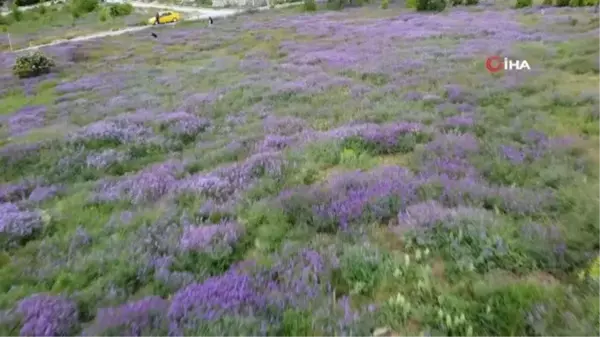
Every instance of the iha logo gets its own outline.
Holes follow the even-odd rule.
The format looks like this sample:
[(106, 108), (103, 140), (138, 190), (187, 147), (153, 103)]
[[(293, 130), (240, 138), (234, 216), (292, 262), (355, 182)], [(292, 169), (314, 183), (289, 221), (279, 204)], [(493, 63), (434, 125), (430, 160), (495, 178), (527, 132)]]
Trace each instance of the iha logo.
[(526, 60), (511, 60), (505, 57), (503, 58), (499, 56), (491, 56), (486, 59), (485, 66), (487, 70), (491, 73), (496, 73), (502, 70), (531, 70), (530, 66)]

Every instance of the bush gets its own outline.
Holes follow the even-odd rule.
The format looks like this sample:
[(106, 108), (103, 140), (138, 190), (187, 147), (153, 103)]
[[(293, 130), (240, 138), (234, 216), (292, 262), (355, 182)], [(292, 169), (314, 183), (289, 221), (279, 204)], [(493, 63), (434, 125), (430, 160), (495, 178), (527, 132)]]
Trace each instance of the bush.
[(316, 0), (304, 0), (304, 9), (305, 11), (309, 11), (313, 12), (317, 10)]
[(553, 2), (553, 0), (543, 0), (543, 3), (541, 4), (548, 6), (552, 6)]
[(11, 7), (11, 16), (14, 21), (21, 21), (23, 17), (23, 13), (17, 6), (13, 4)]
[(479, 4), (479, 0), (465, 0), (465, 5), (470, 6)]
[(104, 7), (100, 10), (99, 15), (99, 19), (101, 22), (105, 22), (109, 18), (110, 14), (108, 7)]
[(515, 3), (515, 8), (520, 8), (531, 7), (532, 5), (532, 0), (517, 0), (516, 5)]
[(381, 8), (383, 9), (387, 9), (389, 6), (389, 0), (382, 0), (381, 3)]
[(557, 7), (566, 7), (570, 5), (570, 0), (556, 0), (555, 5)]
[(95, 11), (99, 6), (99, 1), (97, 0), (72, 0), (72, 2), (70, 6), (71, 11), (74, 17), (79, 17), (83, 14), (86, 14)]
[(28, 6), (37, 4), (43, 1), (39, 0), (15, 0), (14, 3), (15, 5), (20, 6)]
[(131, 14), (133, 12), (134, 8), (131, 4), (127, 3), (124, 3), (120, 4), (115, 4), (110, 6), (109, 9), (110, 16), (113, 17), (127, 16)]
[(327, 8), (331, 10), (341, 10), (343, 9), (345, 4), (345, 0), (328, 0), (327, 3)]
[(453, 6), (459, 6), (463, 4), (463, 0), (450, 0), (450, 4)]
[(570, 6), (573, 7), (582, 7), (586, 5), (585, 1), (583, 0), (570, 0)]
[(55, 65), (54, 61), (50, 58), (39, 51), (32, 54), (18, 57), (14, 66), (13, 67), (13, 73), (20, 78), (25, 78), (34, 77), (49, 73)]
[(419, 11), (433, 11), (440, 12), (444, 10), (446, 6), (446, 0), (417, 0), (416, 3), (416, 10)]

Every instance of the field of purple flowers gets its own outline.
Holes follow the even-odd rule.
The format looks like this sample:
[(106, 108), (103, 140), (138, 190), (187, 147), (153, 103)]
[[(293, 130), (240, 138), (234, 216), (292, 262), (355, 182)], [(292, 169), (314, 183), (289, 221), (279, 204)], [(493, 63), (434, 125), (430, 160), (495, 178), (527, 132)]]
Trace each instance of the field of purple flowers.
[[(155, 29), (159, 39), (151, 39), (147, 32), (48, 48), (58, 67), (51, 74), (31, 79), (16, 79), (10, 71), (16, 55), (0, 54), (0, 335), (420, 335), (599, 335), (598, 280), (585, 274), (599, 250), (598, 134), (599, 130), (599, 20), (590, 8), (502, 9), (483, 6), (457, 7), (440, 14), (423, 14), (396, 8), (385, 10), (366, 8), (303, 15), (291, 10), (240, 16), (206, 27), (205, 21)], [(491, 74), (484, 68), (485, 58), (493, 54), (528, 61), (532, 71)]]

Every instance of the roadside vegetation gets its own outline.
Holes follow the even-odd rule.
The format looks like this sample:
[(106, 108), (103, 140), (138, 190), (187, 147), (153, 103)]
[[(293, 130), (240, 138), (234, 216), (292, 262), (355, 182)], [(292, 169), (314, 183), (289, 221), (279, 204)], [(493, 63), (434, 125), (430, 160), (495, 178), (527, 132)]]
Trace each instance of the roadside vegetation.
[(151, 15), (150, 11), (142, 10), (135, 10), (130, 4), (102, 4), (95, 0), (73, 0), (63, 4), (47, 5), (28, 10), (21, 10), (16, 6), (11, 7), (10, 12), (0, 18), (0, 50), (9, 50), (11, 42), (13, 50), (63, 39), (67, 39), (100, 31), (123, 28), (136, 25), (143, 24)]

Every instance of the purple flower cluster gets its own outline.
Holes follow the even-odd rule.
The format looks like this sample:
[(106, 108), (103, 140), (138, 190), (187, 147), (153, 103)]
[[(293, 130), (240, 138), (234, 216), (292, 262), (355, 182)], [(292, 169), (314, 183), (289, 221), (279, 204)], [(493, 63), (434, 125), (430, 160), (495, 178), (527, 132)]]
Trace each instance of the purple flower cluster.
[(103, 141), (114, 142), (119, 144), (124, 143), (140, 143), (150, 140), (154, 134), (151, 129), (143, 125), (143, 123), (125, 119), (113, 119), (95, 122), (84, 127), (83, 129), (68, 136), (68, 141)]
[(231, 185), (227, 180), (219, 176), (215, 175), (197, 174), (178, 183), (178, 193), (196, 193), (219, 203), (225, 203), (236, 191), (235, 186)]
[(230, 165), (218, 168), (211, 172), (206, 174), (198, 174), (183, 180), (179, 184), (177, 192), (198, 193), (219, 203), (224, 203), (228, 200), (237, 195), (237, 193), (248, 188), (258, 178), (264, 175), (269, 176), (276, 177), (281, 175), (285, 164), (285, 159), (279, 153), (273, 152), (265, 152), (253, 155), (241, 163), (237, 163)]
[(21, 336), (63, 336), (70, 335), (78, 323), (78, 311), (76, 305), (71, 301), (59, 296), (55, 296), (44, 294), (36, 294), (20, 301), (17, 307), (17, 312), (23, 316), (22, 323), (22, 327), (20, 332)]
[(540, 132), (532, 130), (525, 134), (523, 138), (524, 144), (514, 145), (501, 145), (499, 151), (503, 158), (508, 160), (514, 164), (520, 164), (533, 162), (542, 158), (550, 151), (556, 151), (558, 152), (571, 149), (574, 143), (574, 139), (566, 137), (549, 138), (544, 134)]
[(177, 175), (183, 172), (183, 164), (177, 161), (169, 160), (167, 162), (156, 164), (134, 175), (114, 181), (110, 180), (106, 180), (98, 184), (99, 193), (94, 196), (94, 201), (105, 201), (126, 200), (136, 204), (156, 201), (175, 189), (177, 185)]
[(416, 190), (420, 183), (407, 169), (397, 166), (381, 167), (369, 173), (358, 173), (342, 176), (332, 181), (330, 187), (333, 198), (329, 204), (314, 207), (318, 215), (330, 219), (336, 219), (343, 228), (351, 221), (358, 219), (366, 213), (377, 220), (388, 218), (406, 206), (416, 198)]
[(456, 207), (462, 205), (470, 205), (478, 207), (496, 207), (506, 212), (518, 215), (526, 215), (538, 213), (556, 206), (556, 199), (552, 190), (531, 190), (517, 187), (489, 186), (481, 182), (468, 178), (455, 180), (443, 175), (444, 176), (432, 177), (427, 178), (429, 184), (440, 188), (440, 193), (437, 200), (450, 207)]
[(221, 92), (211, 92), (207, 93), (197, 93), (190, 96), (186, 98), (180, 107), (183, 110), (189, 113), (195, 113), (199, 108), (203, 106), (212, 104), (216, 102), (223, 93)]
[(104, 169), (110, 166), (115, 163), (128, 161), (129, 157), (127, 153), (122, 152), (112, 149), (108, 149), (103, 151), (88, 154), (85, 161), (88, 168), (100, 169)]
[(318, 186), (307, 190), (302, 189), (282, 192), (278, 198), (278, 202), (287, 212), (298, 213), (297, 202), (307, 202), (312, 211), (312, 216), (320, 222), (334, 223), (344, 229), (352, 222), (360, 219), (379, 220), (388, 219), (396, 216), (397, 212), (405, 207), (417, 198), (416, 190), (421, 185), (421, 180), (414, 177), (407, 169), (397, 166), (390, 166), (380, 168), (370, 172), (353, 172), (334, 177), (325, 187)]
[(13, 202), (22, 200), (26, 199), (33, 190), (38, 186), (40, 182), (36, 180), (28, 179), (24, 179), (20, 181), (15, 183), (0, 184), (0, 202)]
[(167, 129), (170, 134), (181, 136), (192, 137), (205, 130), (210, 125), (210, 121), (207, 119), (198, 117), (192, 114), (184, 112), (175, 112), (171, 113), (167, 113), (157, 116), (157, 121), (162, 127)]
[(261, 292), (261, 288), (266, 286), (257, 282), (251, 275), (232, 270), (222, 275), (210, 278), (201, 283), (192, 284), (179, 291), (173, 296), (168, 315), (171, 322), (170, 333), (181, 335), (187, 324), (193, 324), (197, 320), (212, 320), (217, 319), (224, 315), (234, 315), (251, 316), (264, 310), (268, 302), (266, 296)]
[(230, 249), (232, 245), (236, 243), (242, 234), (243, 228), (238, 224), (234, 222), (223, 222), (225, 223), (213, 224), (209, 224), (198, 226), (189, 226), (185, 227), (180, 241), (180, 245), (183, 250), (190, 250), (208, 253), (219, 252)]
[(426, 145), (422, 160), (421, 176), (441, 176), (453, 179), (461, 179), (465, 178), (474, 179), (478, 179), (479, 175), (477, 170), (469, 161), (469, 157), (479, 152), (479, 143), (477, 139), (470, 134), (459, 134), (448, 133), (437, 135), (434, 140)]
[(20, 109), (8, 118), (8, 123), (9, 133), (13, 136), (21, 134), (30, 130), (36, 128), (43, 126), (47, 110), (45, 106), (27, 106)]
[(319, 275), (327, 269), (328, 261), (316, 251), (306, 249), (290, 256), (280, 257), (272, 267), (265, 269), (254, 264), (248, 266), (242, 265), (235, 266), (223, 275), (209, 278), (202, 283), (192, 284), (179, 291), (173, 296), (169, 314), (171, 322), (171, 333), (181, 334), (182, 330), (200, 320), (215, 320), (227, 315), (250, 317), (261, 317), (271, 324), (276, 324), (281, 317), (277, 317), (288, 307), (294, 308), (303, 307), (318, 295), (320, 291), (327, 288), (325, 284), (321, 284)]
[(420, 123), (398, 122), (365, 129), (360, 136), (367, 142), (376, 146), (381, 151), (388, 152), (398, 145), (400, 137), (407, 135), (411, 135), (423, 132), (424, 128)]
[(488, 219), (491, 215), (488, 211), (481, 209), (460, 206), (456, 208), (447, 208), (436, 201), (431, 200), (409, 206), (403, 211), (399, 212), (398, 217), (398, 225), (400, 229), (409, 228), (421, 229), (428, 228), (439, 223), (454, 219), (467, 218), (472, 220), (477, 219)]
[(111, 92), (117, 91), (127, 83), (127, 78), (123, 76), (123, 73), (103, 73), (99, 75), (91, 75), (84, 77), (72, 82), (62, 82), (56, 86), (56, 92), (60, 94), (65, 93), (69, 93), (81, 91), (92, 91), (101, 92), (107, 90)]
[(52, 198), (58, 194), (62, 189), (60, 186), (38, 186), (33, 190), (29, 196), (28, 201), (35, 202), (42, 202), (48, 199)]
[(263, 141), (256, 145), (256, 152), (263, 152), (280, 151), (290, 146), (296, 142), (298, 138), (290, 136), (270, 135), (266, 135)]
[(157, 296), (150, 296), (142, 299), (127, 303), (118, 307), (99, 309), (94, 322), (92, 326), (85, 331), (83, 335), (92, 336), (97, 336), (106, 333), (131, 336), (140, 336), (158, 333), (166, 333), (168, 328), (167, 314), (169, 307), (169, 302)]
[(444, 122), (444, 126), (448, 128), (454, 128), (461, 129), (463, 130), (473, 126), (475, 123), (475, 119), (473, 115), (467, 113), (463, 113), (463, 114), (458, 115), (447, 118)]
[(29, 157), (33, 157), (40, 153), (40, 151), (45, 145), (41, 142), (37, 142), (33, 143), (14, 143), (6, 145), (0, 148), (0, 160), (7, 164), (13, 164), (18, 162)]
[(0, 203), (0, 236), (4, 237), (10, 243), (15, 243), (21, 240), (26, 239), (31, 237), (43, 227), (43, 221), (40, 213), (33, 211), (25, 211), (21, 210), (14, 203)]

